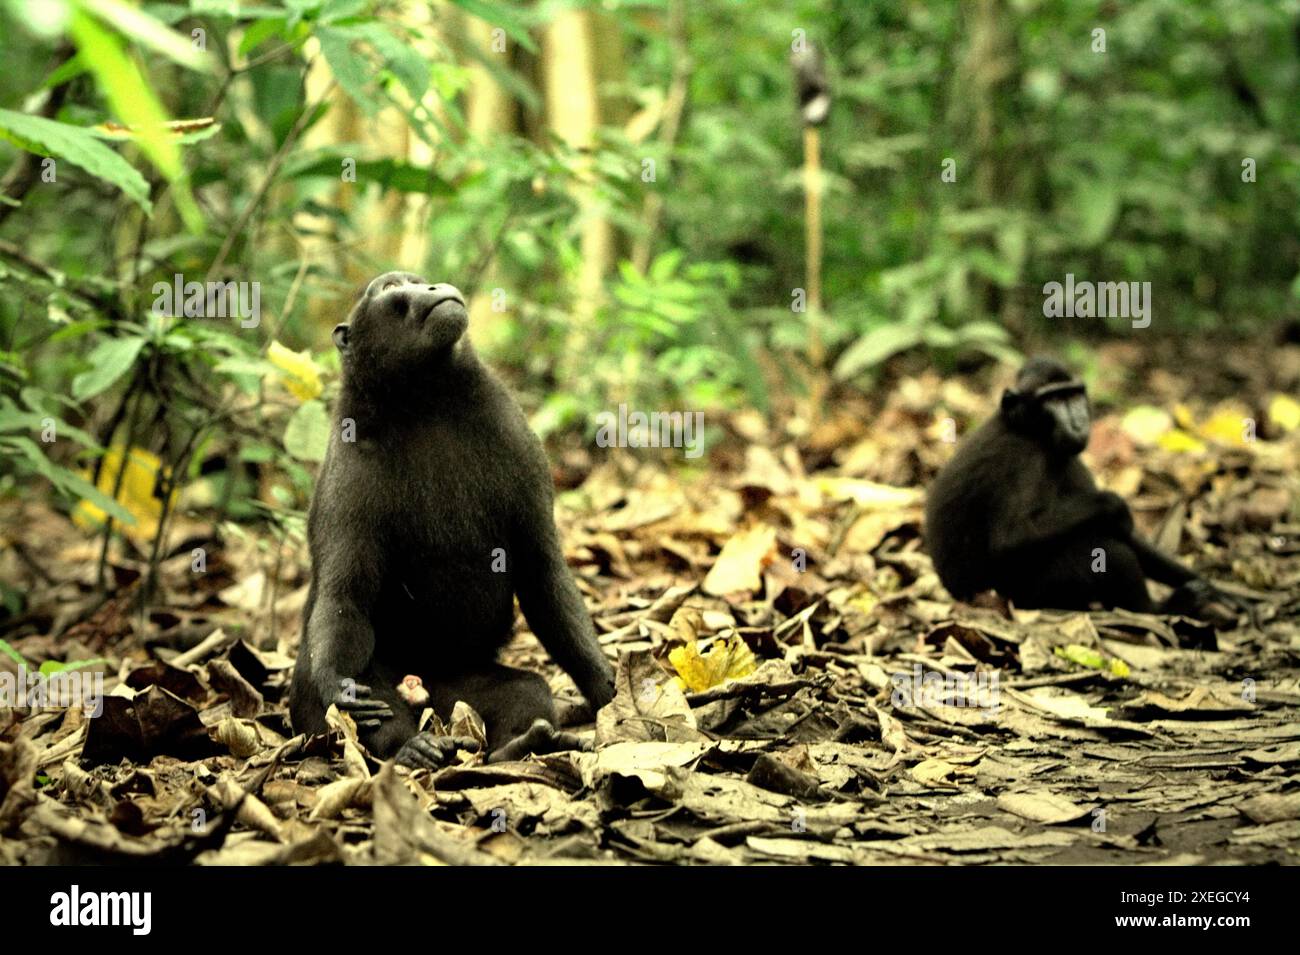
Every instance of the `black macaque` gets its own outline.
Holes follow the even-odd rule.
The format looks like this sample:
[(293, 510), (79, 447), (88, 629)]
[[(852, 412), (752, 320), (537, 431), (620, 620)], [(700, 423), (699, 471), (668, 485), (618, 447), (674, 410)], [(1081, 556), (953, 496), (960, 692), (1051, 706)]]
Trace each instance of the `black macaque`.
[[(1088, 443), (1091, 416), (1086, 390), (1060, 363), (1037, 357), (1021, 368), (1014, 387), (1003, 394), (999, 413), (970, 436), (936, 478), (927, 494), (925, 539), (940, 579), (954, 597), (964, 600), (991, 588), (1022, 608), (1087, 609), (1092, 606), (1189, 615), (1225, 623), (1230, 611), (1221, 605), (1222, 597), (1205, 579), (1164, 554), (1134, 532), (1132, 514), (1122, 497), (1098, 489), (1092, 476), (1078, 456)], [(1175, 589), (1166, 601), (1157, 606), (1147, 590), (1148, 577)]]
[(415, 676), (436, 713), (445, 720), (458, 698), (475, 707), (486, 723), (491, 759), (572, 743), (572, 735), (555, 732), (556, 705), (542, 676), (497, 663), (496, 653), (512, 636), (515, 596), (539, 641), (580, 688), (592, 713), (609, 702), (614, 693), (612, 669), (597, 643), (592, 623), (562, 553), (552, 511), (553, 489), (545, 454), (518, 404), (470, 346), (466, 305), (457, 289), (397, 271), (374, 278), (334, 337), (342, 362), (342, 389), (308, 521), (312, 574), (290, 697), (291, 720), (296, 732), (323, 733), (327, 707), (334, 703), (357, 720), (361, 740), (373, 754), (414, 766), (440, 766), (461, 741), (415, 732), (419, 710), (398, 691)]

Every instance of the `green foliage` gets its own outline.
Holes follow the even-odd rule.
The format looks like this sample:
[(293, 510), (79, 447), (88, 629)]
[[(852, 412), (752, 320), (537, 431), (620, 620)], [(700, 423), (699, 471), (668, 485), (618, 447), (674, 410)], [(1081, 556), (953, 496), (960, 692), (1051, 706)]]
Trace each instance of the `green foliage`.
[(611, 388), (630, 387), (637, 390), (628, 396), (647, 406), (679, 400), (691, 408), (734, 404), (743, 391), (753, 403), (766, 407), (767, 395), (760, 375), (755, 375), (753, 347), (730, 314), (727, 301), (740, 285), (739, 269), (731, 263), (696, 262), (685, 266), (683, 250), (673, 250), (657, 257), (643, 276), (626, 261), (619, 265), (619, 279), (612, 287), (614, 316), (603, 324), (607, 332), (598, 353), (613, 359), (603, 370)]
[(288, 421), (284, 434), (285, 449), (296, 459), (309, 462), (323, 462), (328, 442), (330, 423), (328, 412), (322, 402), (315, 400), (310, 400), (303, 403), (293, 414)]
[(42, 155), (64, 159), (122, 190), (129, 197), (147, 211), (151, 209), (146, 181), (140, 173), (120, 156), (88, 131), (68, 124), (0, 108), (0, 137), (23, 149)]
[(202, 227), (202, 219), (181, 164), (179, 147), (165, 127), (168, 117), (155, 92), (125, 48), (127, 39), (164, 54), (170, 59), (191, 69), (206, 70), (209, 66), (208, 57), (199, 55), (186, 41), (140, 10), (119, 0), (69, 0), (68, 32), (76, 44), (83, 64), (93, 73), (99, 86), (121, 122), (131, 127), (141, 149), (157, 169), (174, 188), (177, 212), (193, 232)]
[[(1093, 319), (1050, 328), (1041, 316), (1042, 286), (1071, 272), (1111, 280), (1150, 280), (1159, 295), (1154, 326), (1168, 333), (1191, 327), (1246, 330), (1295, 307), (1296, 255), (1275, 253), (1300, 227), (1300, 101), (1292, 94), (1300, 69), (1292, 39), (1298, 5), (1267, 0), (1228, 0), (993, 4), (993, 22), (979, 24), (968, 5), (893, 3), (706, 3), (691, 8), (692, 108), (666, 199), (679, 242), (694, 257), (719, 260), (741, 250), (749, 263), (744, 299), (766, 309), (803, 285), (799, 135), (785, 57), (796, 25), (825, 46), (835, 99), (821, 139), (825, 181), (827, 339), (839, 349), (868, 337), (840, 367), (859, 371), (912, 343), (949, 341), (942, 333), (921, 334), (922, 323), (954, 328), (991, 320), (1014, 329), (1088, 336), (1106, 330)], [(1241, 180), (1243, 156), (1256, 158), (1261, 173), (1253, 184)], [(1092, 30), (1107, 30), (1106, 53), (1092, 52)], [(955, 182), (941, 181), (944, 159), (955, 161)], [(876, 331), (897, 321), (904, 329)]]
[[(126, 521), (130, 515), (85, 479), (104, 446), (130, 439), (155, 451), (224, 518), (267, 518), (296, 534), (328, 433), (337, 366), (327, 332), (360, 276), (399, 267), (449, 280), (495, 304), (475, 342), (508, 372), (542, 433), (586, 429), (593, 415), (625, 401), (644, 408), (774, 408), (805, 380), (812, 316), (791, 308), (806, 288), (802, 138), (787, 59), (795, 28), (825, 47), (835, 101), (821, 137), (825, 263), (819, 325), (831, 372), (846, 386), (868, 382), (893, 356), (915, 351), (943, 365), (972, 354), (1007, 359), (1024, 337), (1083, 338), (1122, 330), (1094, 319), (1045, 320), (1041, 287), (1070, 273), (1099, 280), (1150, 281), (1157, 295), (1151, 334), (1253, 329), (1296, 310), (1300, 294), (1295, 237), (1300, 231), (1300, 63), (1293, 40), (1298, 0), (1139, 0), (1129, 3), (1004, 0), (985, 5), (846, 0), (688, 1), (680, 46), (665, 3), (583, 5), (623, 40), (623, 63), (601, 87), (604, 124), (589, 147), (570, 148), (549, 133), (540, 83), (541, 30), (567, 4), (452, 0), (431, 39), (403, 5), (360, 0), (198, 1), (139, 5), (123, 0), (0, 1), (0, 50), (7, 76), (0, 103), (1, 168), (25, 151), (58, 159), (58, 181), (30, 189), (0, 222), (0, 491), (19, 492), (33, 475)], [(259, 281), (266, 319), (258, 325), (150, 315), (153, 283), (209, 277)], [(618, 260), (598, 302), (574, 302), (586, 215), (612, 223)], [(511, 96), (516, 132), (473, 135), (464, 108), (479, 66)], [(294, 394), (268, 351), (272, 339), (307, 350), (325, 388)], [(687, 77), (687, 96), (671, 143), (663, 108), (674, 75)], [(479, 17), (510, 39), (506, 56), (473, 40), (466, 17)], [(354, 102), (361, 114), (340, 143), (320, 135), (321, 124)], [(67, 84), (61, 108), (39, 116), (30, 93)], [(337, 85), (326, 98), (305, 78), (308, 62)], [(418, 148), (408, 151), (387, 135), (403, 124)], [(1106, 52), (1093, 51), (1096, 28), (1106, 29)], [(644, 160), (655, 160), (657, 179), (641, 180)], [(35, 439), (53, 420), (59, 441)], [(178, 130), (167, 117), (199, 120)]]
[[(105, 664), (109, 662), (102, 658), (95, 658), (84, 660), (63, 662), (50, 660), (44, 661), (37, 670), (43, 676), (49, 677), (59, 673), (69, 672), (95, 665)], [(28, 661), (11, 645), (6, 641), (0, 638), (0, 653), (8, 657), (20, 666), (29, 667)]]

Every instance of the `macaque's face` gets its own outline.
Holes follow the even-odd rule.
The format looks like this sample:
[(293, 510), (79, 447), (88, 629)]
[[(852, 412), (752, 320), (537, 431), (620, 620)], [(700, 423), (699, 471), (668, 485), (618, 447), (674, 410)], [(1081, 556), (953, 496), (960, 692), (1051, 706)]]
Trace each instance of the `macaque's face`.
[(1068, 382), (1062, 384), (1043, 386), (1036, 394), (1049, 429), (1050, 439), (1054, 446), (1064, 453), (1077, 454), (1086, 448), (1090, 433), (1091, 414), (1086, 389), (1081, 383)]
[(1037, 360), (1028, 364), (1018, 377), (1015, 388), (1004, 395), (1002, 413), (1010, 425), (1019, 431), (1033, 435), (1044, 448), (1058, 455), (1073, 456), (1085, 450), (1090, 436), (1091, 410), (1085, 386), (1071, 375), (1067, 369), (1054, 362)]
[(406, 375), (450, 354), (467, 329), (468, 317), (464, 296), (454, 287), (445, 283), (430, 283), (418, 276), (402, 272), (388, 272), (372, 280), (350, 314), (349, 319), (334, 329), (334, 342), (343, 354), (346, 368), (363, 370), (367, 378), (381, 383), (385, 376)]

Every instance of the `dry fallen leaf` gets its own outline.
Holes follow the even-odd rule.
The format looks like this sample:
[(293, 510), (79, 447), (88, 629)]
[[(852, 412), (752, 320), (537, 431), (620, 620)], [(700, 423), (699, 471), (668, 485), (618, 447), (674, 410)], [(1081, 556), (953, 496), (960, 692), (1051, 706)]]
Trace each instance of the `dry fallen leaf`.
[(761, 587), (761, 570), (775, 558), (776, 530), (770, 527), (761, 525), (737, 533), (726, 542), (703, 583), (703, 589), (706, 593), (719, 596), (741, 592), (750, 593), (755, 592)]

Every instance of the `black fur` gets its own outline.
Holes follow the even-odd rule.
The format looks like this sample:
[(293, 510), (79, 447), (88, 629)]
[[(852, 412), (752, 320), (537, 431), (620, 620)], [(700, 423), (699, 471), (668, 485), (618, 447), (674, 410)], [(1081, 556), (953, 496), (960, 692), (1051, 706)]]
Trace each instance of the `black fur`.
[[(354, 713), (365, 745), (379, 757), (411, 755), (417, 715), (398, 695), (396, 685), (408, 674), (421, 676), (435, 710), (445, 717), (456, 699), (465, 699), (485, 717), (491, 750), (530, 730), (535, 720), (555, 721), (554, 701), (541, 676), (499, 665), (495, 654), (512, 636), (515, 595), (533, 631), (596, 709), (613, 698), (612, 673), (560, 548), (552, 510), (553, 490), (545, 454), (516, 402), (496, 376), (479, 361), (465, 333), (469, 317), (457, 291), (406, 273), (389, 273), (374, 280), (334, 336), (342, 351), (343, 384), (327, 453), (317, 482), (308, 527), (313, 572), (290, 697), (292, 722), (297, 732), (322, 732), (326, 708), (333, 702)], [(493, 571), (495, 549), (504, 551), (506, 573)], [(355, 442), (344, 441), (344, 427), (354, 422)]]
[[(1087, 441), (1086, 417), (1080, 434), (1062, 414), (1062, 398), (1083, 393), (1062, 365), (1040, 357), (1025, 364), (1014, 387), (1004, 394), (1000, 413), (975, 431), (936, 477), (927, 495), (925, 540), (940, 578), (952, 596), (966, 601), (983, 590), (995, 590), (1022, 608), (1086, 609), (1095, 604), (1141, 611), (1195, 612), (1215, 597), (1212, 588), (1192, 571), (1163, 554), (1135, 534), (1130, 509), (1118, 495), (1100, 490), (1078, 454)], [(1147, 577), (1177, 589), (1163, 607), (1157, 608), (1147, 590)], [(1105, 556), (1105, 573), (1094, 569), (1098, 548)]]

